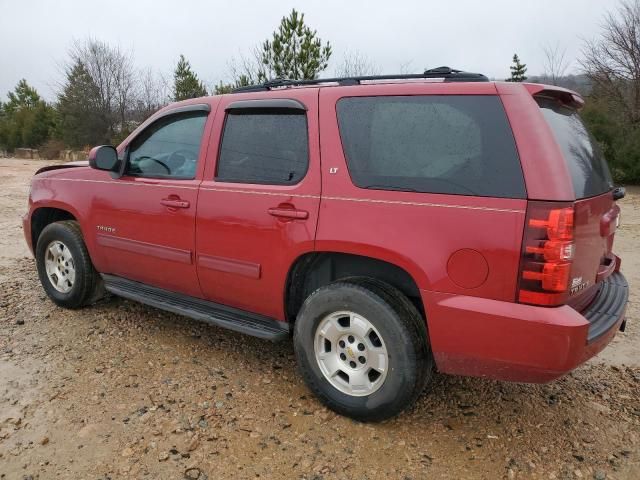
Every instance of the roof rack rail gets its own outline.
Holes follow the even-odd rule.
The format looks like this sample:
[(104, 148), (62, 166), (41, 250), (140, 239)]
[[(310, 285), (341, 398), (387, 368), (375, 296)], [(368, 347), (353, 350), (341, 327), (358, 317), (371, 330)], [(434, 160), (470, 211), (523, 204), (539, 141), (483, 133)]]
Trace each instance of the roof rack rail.
[(295, 80), (283, 78), (278, 78), (267, 81), (261, 84), (239, 87), (232, 90), (232, 93), (237, 93), (263, 91), (267, 91), (272, 89), (296, 86), (318, 85), (328, 83), (336, 83), (339, 85), (358, 85), (364, 82), (370, 82), (388, 80), (405, 80), (418, 79), (441, 78), (446, 82), (485, 82), (490, 81), (484, 74), (465, 72), (444, 66), (427, 70), (421, 74), (399, 74), (325, 78), (306, 80)]

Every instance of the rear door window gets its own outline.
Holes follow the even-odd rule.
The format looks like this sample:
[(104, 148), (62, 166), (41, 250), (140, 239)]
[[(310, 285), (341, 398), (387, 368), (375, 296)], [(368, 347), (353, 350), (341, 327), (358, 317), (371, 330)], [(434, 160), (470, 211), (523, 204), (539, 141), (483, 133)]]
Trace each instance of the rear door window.
[(280, 185), (296, 185), (305, 176), (308, 166), (308, 138), (306, 117), (305, 112), (292, 109), (260, 109), (252, 108), (245, 110), (232, 110), (227, 113), (219, 156), (216, 177), (217, 181), (240, 183)]
[(613, 188), (613, 181), (607, 164), (596, 141), (590, 135), (576, 110), (564, 106), (556, 100), (548, 98), (536, 98), (538, 103), (547, 122), (551, 128), (558, 144), (562, 151), (571, 176), (576, 198), (581, 199), (595, 196), (605, 193)]
[(341, 138), (351, 177), (354, 183), (361, 188), (512, 198), (526, 198), (526, 193), (523, 176), (513, 136), (502, 105), (498, 96), (454, 95), (435, 95), (431, 96), (392, 96), (343, 98), (336, 104)]

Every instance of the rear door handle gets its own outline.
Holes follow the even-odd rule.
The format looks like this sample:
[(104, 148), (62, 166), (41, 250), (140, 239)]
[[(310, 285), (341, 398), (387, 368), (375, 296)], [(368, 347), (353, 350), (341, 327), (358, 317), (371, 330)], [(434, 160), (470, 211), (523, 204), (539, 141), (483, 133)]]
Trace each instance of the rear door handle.
[(185, 209), (190, 207), (190, 202), (185, 200), (178, 199), (172, 198), (165, 198), (160, 201), (161, 204), (167, 207), (172, 208), (185, 208)]
[(277, 217), (293, 219), (307, 219), (309, 215), (307, 211), (288, 208), (283, 208), (277, 207), (279, 208), (269, 208), (268, 213), (273, 216)]

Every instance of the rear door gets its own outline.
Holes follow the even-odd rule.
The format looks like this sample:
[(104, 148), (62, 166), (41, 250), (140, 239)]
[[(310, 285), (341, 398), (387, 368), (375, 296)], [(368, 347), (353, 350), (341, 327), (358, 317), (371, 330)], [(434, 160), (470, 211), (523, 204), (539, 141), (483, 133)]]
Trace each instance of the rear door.
[(196, 234), (197, 268), (202, 290), (208, 300), (284, 320), (284, 289), (289, 268), (298, 256), (313, 250), (320, 199), (319, 143), (318, 134), (318, 91), (314, 87), (294, 90), (226, 95), (222, 99), (215, 118), (206, 171), (199, 191)]
[(536, 100), (563, 154), (572, 181), (576, 199), (575, 208), (575, 254), (572, 268), (570, 289), (571, 303), (575, 305), (579, 298), (615, 270), (615, 258), (612, 252), (614, 235), (619, 219), (620, 210), (612, 196), (613, 182), (608, 167), (594, 139), (592, 139), (575, 109), (565, 106), (556, 99), (537, 96)]

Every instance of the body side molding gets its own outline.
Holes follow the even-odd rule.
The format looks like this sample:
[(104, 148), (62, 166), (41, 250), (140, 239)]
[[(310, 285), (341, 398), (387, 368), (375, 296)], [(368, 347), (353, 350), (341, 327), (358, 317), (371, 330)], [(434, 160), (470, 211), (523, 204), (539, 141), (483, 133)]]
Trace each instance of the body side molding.
[(139, 254), (151, 256), (180, 263), (188, 264), (192, 264), (192, 252), (190, 251), (129, 239), (110, 235), (97, 234), (97, 244), (103, 247), (113, 248)]
[(199, 267), (228, 273), (232, 273), (255, 279), (259, 279), (261, 275), (261, 265), (256, 263), (242, 261), (229, 258), (200, 254), (198, 256), (197, 263)]

